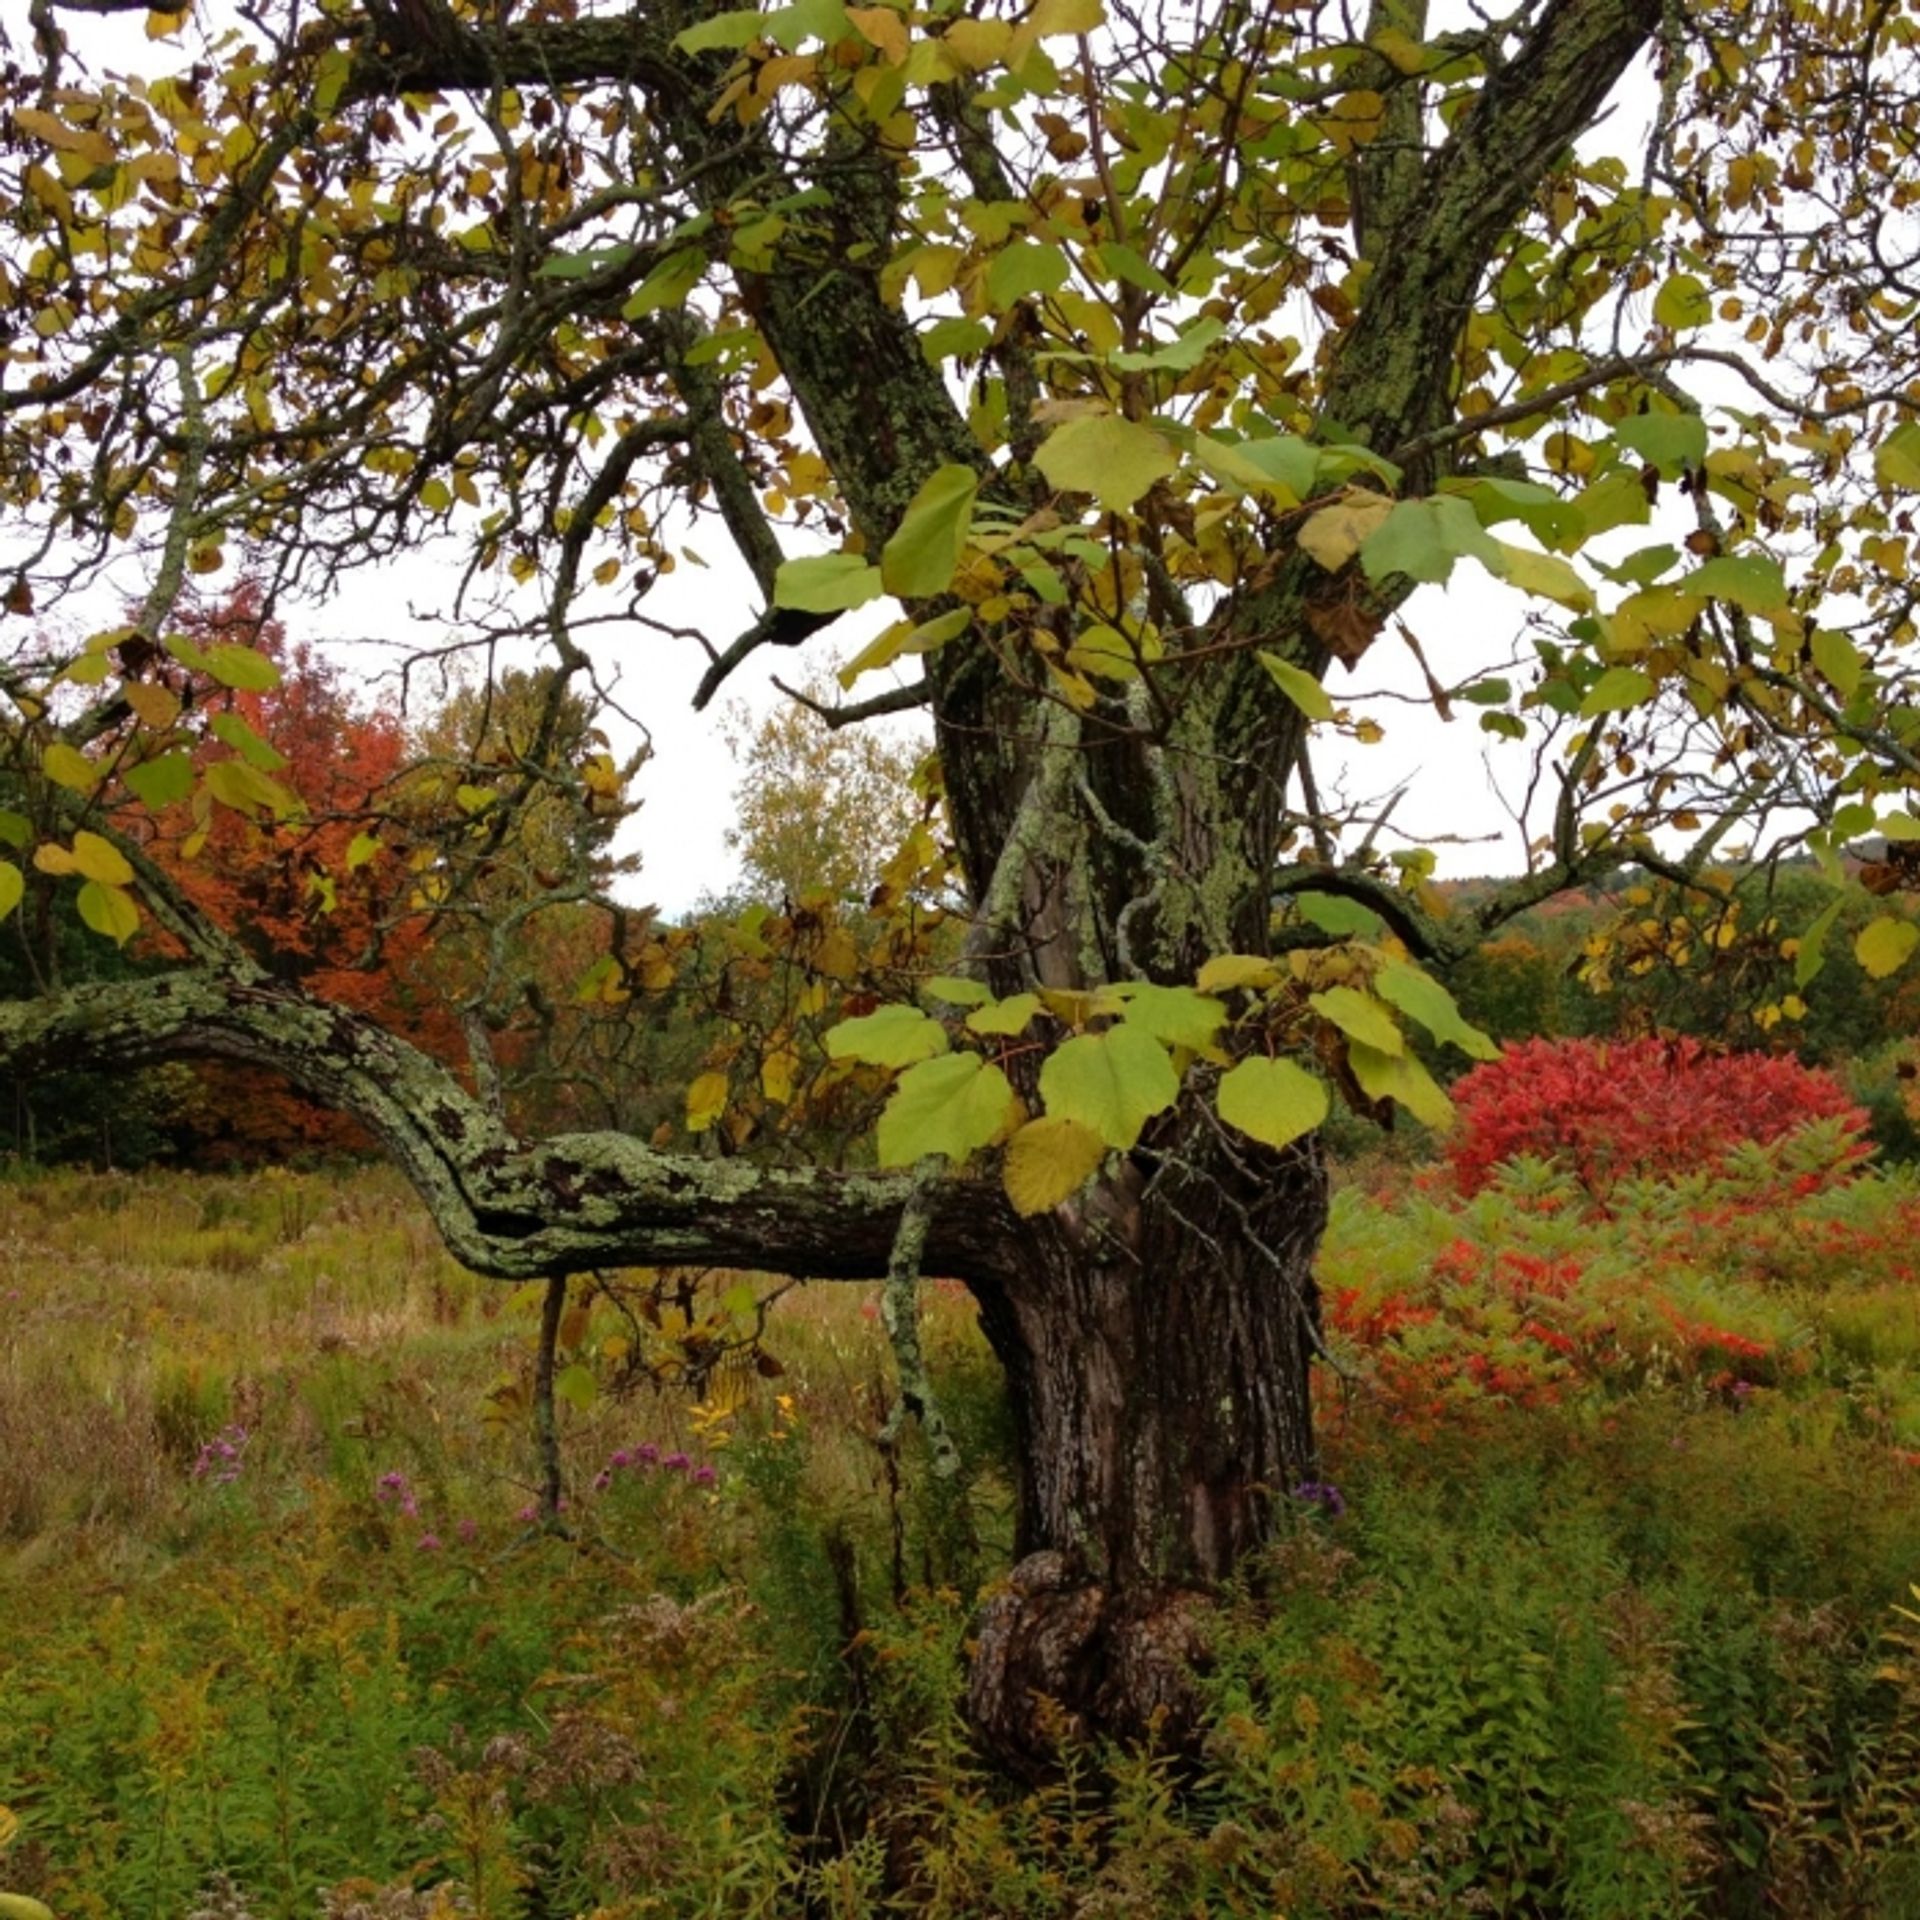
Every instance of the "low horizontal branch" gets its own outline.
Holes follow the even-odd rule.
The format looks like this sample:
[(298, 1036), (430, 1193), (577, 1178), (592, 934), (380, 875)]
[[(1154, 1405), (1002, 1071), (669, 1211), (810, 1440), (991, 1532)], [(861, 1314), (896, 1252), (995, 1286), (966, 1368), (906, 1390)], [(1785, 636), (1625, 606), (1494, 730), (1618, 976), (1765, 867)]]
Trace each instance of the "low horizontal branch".
[[(0, 1004), (0, 1071), (137, 1064), (172, 1058), (218, 1058), (262, 1068), (363, 1125), (387, 1150), (421, 1195), (453, 1255), (478, 1273), (515, 1280), (627, 1264), (715, 1264), (823, 1279), (883, 1279), (912, 1186), (911, 1175), (770, 1167), (746, 1160), (659, 1153), (625, 1133), (578, 1133), (528, 1143), (515, 1136), (439, 1062), (360, 1015), (266, 978), (200, 969), (71, 990), (42, 999)], [(1019, 1234), (997, 1185), (949, 1178), (931, 1195), (925, 1270), (983, 1282), (1008, 1271)]]

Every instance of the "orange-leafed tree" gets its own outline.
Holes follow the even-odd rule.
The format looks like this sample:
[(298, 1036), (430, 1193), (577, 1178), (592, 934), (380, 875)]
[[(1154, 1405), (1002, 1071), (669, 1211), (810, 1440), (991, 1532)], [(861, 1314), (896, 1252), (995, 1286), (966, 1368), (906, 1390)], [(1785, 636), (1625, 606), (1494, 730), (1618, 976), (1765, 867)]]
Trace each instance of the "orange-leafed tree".
[[(200, 689), (177, 718), (185, 763), (200, 777), (190, 793), (155, 814), (148, 851), (186, 896), (243, 944), (272, 975), (392, 1027), (445, 1061), (458, 1061), (464, 1049), (459, 1025), (430, 977), (430, 957), (440, 929), (384, 829), (399, 805), (410, 749), (401, 718), (362, 694), (314, 647), (291, 640), (282, 621), (265, 616), (263, 590), (245, 581), (219, 600), (181, 610), (180, 630), (203, 647), (246, 647), (278, 669), (255, 684)], [(218, 1142), (242, 1153), (356, 1149), (367, 1144), (358, 1126), (257, 1069), (211, 1065), (202, 1068), (209, 1094), (198, 1121)], [(157, 662), (141, 684), (164, 705), (177, 697)]]

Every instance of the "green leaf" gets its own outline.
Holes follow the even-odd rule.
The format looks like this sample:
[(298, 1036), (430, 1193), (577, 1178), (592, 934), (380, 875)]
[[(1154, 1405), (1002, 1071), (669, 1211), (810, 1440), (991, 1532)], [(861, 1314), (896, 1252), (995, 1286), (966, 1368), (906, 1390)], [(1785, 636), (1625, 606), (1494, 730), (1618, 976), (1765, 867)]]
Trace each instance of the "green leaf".
[(1766, 555), (1743, 555), (1714, 557), (1675, 584), (1681, 592), (1727, 601), (1751, 613), (1764, 614), (1785, 609), (1788, 603), (1786, 584), (1780, 562)]
[(1920, 943), (1920, 927), (1910, 921), (1882, 915), (1862, 929), (1854, 943), (1855, 955), (1863, 969), (1872, 979), (1886, 978), (1902, 967)]
[(1494, 570), (1516, 589), (1554, 602), (1574, 612), (1587, 613), (1595, 609), (1595, 599), (1591, 588), (1564, 558), (1501, 542), (1502, 565)]
[(578, 1412), (584, 1413), (594, 1405), (599, 1395), (598, 1383), (590, 1367), (577, 1362), (566, 1367), (554, 1377), (553, 1391), (555, 1398), (571, 1406)]
[(1123, 1019), (1163, 1044), (1201, 1050), (1211, 1046), (1228, 1013), (1223, 1003), (1191, 987), (1143, 983), (1133, 986), (1126, 997)]
[(1909, 421), (1894, 432), (1876, 450), (1874, 464), (1875, 480), (1884, 487), (1913, 491), (1920, 490), (1920, 421)]
[(1136, 249), (1122, 242), (1106, 241), (1096, 249), (1099, 262), (1108, 273), (1123, 282), (1164, 297), (1173, 297), (1176, 290), (1163, 274)]
[(929, 653), (968, 630), (973, 618), (972, 608), (962, 606), (919, 625), (907, 620), (893, 622), (837, 673), (841, 687), (851, 687), (861, 674), (883, 667), (907, 655)]
[(1364, 572), (1375, 582), (1397, 575), (1428, 583), (1444, 583), (1459, 557), (1478, 557), (1496, 573), (1502, 572), (1503, 549), (1484, 529), (1467, 501), (1453, 494), (1396, 502), (1380, 525), (1365, 538), (1359, 550)]
[(1386, 1053), (1356, 1042), (1348, 1047), (1348, 1065), (1362, 1089), (1371, 1100), (1391, 1099), (1406, 1107), (1422, 1123), (1440, 1132), (1452, 1126), (1454, 1115), (1453, 1103), (1418, 1060), (1411, 1055)]
[(1216, 480), (1237, 490), (1272, 495), (1281, 506), (1298, 505), (1313, 492), (1321, 450), (1307, 441), (1289, 435), (1225, 442), (1195, 433), (1192, 449), (1196, 463)]
[(1025, 296), (1055, 292), (1066, 283), (1071, 269), (1062, 247), (1029, 239), (1012, 241), (993, 258), (986, 273), (986, 288), (993, 307), (1004, 312)]
[(1696, 414), (1645, 413), (1620, 422), (1613, 431), (1616, 442), (1670, 478), (1703, 465), (1709, 440), (1705, 420)]
[(1463, 494), (1484, 526), (1491, 526), (1515, 518), (1545, 546), (1559, 547), (1585, 533), (1585, 519), (1580, 511), (1549, 488), (1534, 482), (1510, 480), (1497, 476), (1478, 477), (1466, 485)]
[(634, 256), (635, 248), (629, 244), (618, 244), (578, 252), (549, 255), (536, 270), (536, 277), (559, 280), (583, 279), (601, 270), (625, 265)]
[(24, 894), (24, 878), (19, 868), (11, 863), (0, 863), (0, 921), (4, 920), (17, 906)]
[(264, 740), (238, 714), (222, 713), (214, 716), (211, 722), (211, 730), (217, 738), (240, 753), (251, 764), (267, 772), (276, 771), (288, 764), (286, 757)]
[(830, 1059), (852, 1059), (876, 1066), (898, 1068), (946, 1053), (949, 1044), (945, 1027), (916, 1008), (901, 1004), (888, 1004), (870, 1014), (841, 1022), (825, 1034), (825, 1046)]
[(1076, 416), (1054, 430), (1035, 455), (1035, 463), (1052, 487), (1059, 491), (1092, 494), (1107, 511), (1126, 511), (1160, 479), (1174, 472), (1178, 463), (1168, 442), (1154, 430), (1113, 414)]
[(882, 553), (881, 574), (885, 590), (902, 599), (926, 598), (945, 592), (952, 582), (966, 544), (978, 487), (978, 473), (968, 465), (950, 464), (938, 468), (918, 490)]
[(991, 991), (979, 981), (957, 976), (940, 975), (930, 977), (922, 983), (922, 992), (933, 998), (958, 1006), (976, 1007), (991, 1001)]
[(986, 322), (957, 315), (948, 315), (932, 323), (920, 335), (921, 352), (929, 364), (938, 365), (942, 360), (978, 355), (992, 342), (992, 329)]
[(132, 900), (121, 888), (90, 879), (80, 887), (76, 903), (80, 918), (90, 929), (122, 945), (139, 929), (139, 914)]
[(281, 685), (281, 671), (272, 659), (254, 649), (232, 644), (223, 643), (206, 647), (204, 655), (206, 670), (222, 684), (236, 691), (265, 693)]
[(1328, 1091), (1323, 1082), (1291, 1061), (1250, 1058), (1233, 1067), (1219, 1082), (1217, 1101), (1222, 1120), (1272, 1148), (1282, 1148), (1323, 1124), (1329, 1109)]
[(345, 854), (345, 864), (348, 871), (352, 872), (365, 865), (381, 852), (383, 843), (377, 835), (364, 831), (355, 834), (348, 844)]
[(82, 793), (91, 792), (101, 777), (101, 770), (97, 764), (68, 744), (56, 741), (47, 746), (42, 754), (41, 768), (46, 777), (69, 790)]
[(622, 307), (622, 317), (635, 320), (655, 310), (682, 307), (701, 279), (706, 267), (706, 256), (701, 249), (682, 247), (669, 253), (651, 269)]
[(1295, 908), (1308, 923), (1337, 938), (1357, 936), (1370, 939), (1381, 931), (1383, 924), (1377, 912), (1358, 901), (1316, 890), (1308, 890), (1293, 896)]
[(1372, 985), (1381, 998), (1423, 1027), (1436, 1041), (1453, 1046), (1479, 1060), (1500, 1059), (1502, 1050), (1488, 1035), (1465, 1020), (1448, 990), (1424, 971), (1403, 962), (1391, 962), (1376, 973)]
[(1099, 1135), (1073, 1119), (1047, 1115), (1026, 1123), (1009, 1140), (1002, 1172), (1004, 1187), (1016, 1213), (1027, 1218), (1052, 1209), (1073, 1196), (1100, 1165), (1107, 1149)]
[(677, 50), (689, 54), (720, 50), (739, 50), (749, 45), (765, 32), (765, 18), (758, 9), (723, 11), (676, 34), (673, 44)]
[(1206, 315), (1197, 320), (1171, 343), (1146, 351), (1117, 352), (1108, 356), (1111, 364), (1128, 371), (1160, 370), (1189, 371), (1199, 363), (1208, 348), (1226, 332), (1225, 323), (1214, 315)]
[(1010, 1037), (1022, 1033), (1040, 1010), (1042, 1004), (1038, 994), (1020, 993), (978, 1008), (967, 1016), (965, 1024), (969, 1031), (982, 1036)]
[(1270, 651), (1261, 649), (1257, 656), (1268, 673), (1288, 699), (1311, 720), (1331, 720), (1334, 712), (1333, 704), (1322, 685), (1314, 676)]
[(1128, 1151), (1135, 1145), (1146, 1119), (1174, 1105), (1180, 1085), (1165, 1049), (1141, 1029), (1123, 1024), (1102, 1033), (1069, 1038), (1047, 1058), (1040, 1072), (1040, 1091), (1049, 1115), (1079, 1121), (1115, 1150)]
[(880, 571), (856, 554), (832, 553), (785, 561), (776, 574), (774, 600), (775, 607), (822, 614), (838, 613), (859, 607), (880, 596), (885, 588)]
[(1845, 699), (1851, 699), (1859, 688), (1864, 665), (1861, 655), (1847, 635), (1832, 630), (1815, 629), (1809, 644), (1814, 665)]
[(17, 849), (24, 849), (30, 842), (33, 836), (32, 822), (25, 816), (8, 810), (0, 810), (0, 841)]
[(1502, 706), (1512, 698), (1512, 684), (1504, 678), (1490, 677), (1456, 689), (1452, 697), (1474, 705), (1487, 707)]
[(766, 16), (767, 35), (786, 52), (794, 52), (807, 38), (818, 38), (831, 45), (850, 36), (853, 31), (842, 0), (793, 0), (792, 4), (776, 9)]
[(1658, 324), (1675, 332), (1709, 324), (1713, 315), (1711, 295), (1704, 283), (1696, 276), (1683, 272), (1670, 275), (1656, 294), (1653, 305), (1653, 317)]
[(1350, 986), (1337, 986), (1309, 996), (1309, 1004), (1351, 1039), (1384, 1054), (1397, 1055), (1404, 1051), (1404, 1037), (1384, 1003), (1372, 994)]
[(1823, 969), (1825, 961), (1825, 943), (1844, 902), (1843, 897), (1836, 897), (1813, 921), (1799, 939), (1794, 964), (1795, 989), (1805, 989)]
[(124, 775), (126, 784), (149, 811), (158, 812), (184, 798), (191, 789), (193, 782), (193, 764), (190, 756), (184, 751), (165, 754), (127, 769)]
[(207, 768), (204, 777), (206, 788), (219, 803), (251, 816), (259, 811), (283, 818), (300, 810), (295, 795), (268, 776), (239, 759), (218, 761)]
[(931, 1153), (959, 1161), (998, 1138), (1019, 1112), (1015, 1095), (1003, 1072), (972, 1052), (963, 1052), (923, 1061), (902, 1074), (877, 1125), (877, 1156), (882, 1167), (910, 1166)]
[(1638, 587), (1648, 587), (1679, 560), (1679, 550), (1672, 545), (1663, 543), (1639, 549), (1616, 566), (1606, 570), (1612, 579), (1622, 584)]
[(1581, 716), (1590, 717), (1637, 707), (1653, 696), (1656, 684), (1650, 676), (1638, 670), (1624, 667), (1612, 667), (1603, 672), (1582, 700), (1579, 709)]

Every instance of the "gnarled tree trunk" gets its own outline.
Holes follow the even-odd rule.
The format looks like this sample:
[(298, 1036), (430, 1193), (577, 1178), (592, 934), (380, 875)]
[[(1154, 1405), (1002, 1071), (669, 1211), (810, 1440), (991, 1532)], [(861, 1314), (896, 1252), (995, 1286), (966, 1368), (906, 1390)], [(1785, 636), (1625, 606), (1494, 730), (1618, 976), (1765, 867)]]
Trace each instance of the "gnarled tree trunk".
[[(1004, 1365), (1020, 1444), (1019, 1562), (1005, 1591), (987, 1604), (968, 1693), (975, 1723), (1000, 1752), (1030, 1763), (1045, 1762), (1060, 1731), (1152, 1732), (1177, 1740), (1192, 1722), (1189, 1663), (1202, 1645), (1201, 1598), (1265, 1538), (1275, 1503), (1314, 1471), (1308, 1368), (1318, 1332), (1312, 1261), (1326, 1218), (1326, 1167), (1313, 1140), (1254, 1166), (1225, 1152), (1203, 1125), (1182, 1128), (1033, 1233), (1024, 1271), (979, 1289), (983, 1328)], [(1062, 1711), (1036, 1711), (1043, 1697)]]

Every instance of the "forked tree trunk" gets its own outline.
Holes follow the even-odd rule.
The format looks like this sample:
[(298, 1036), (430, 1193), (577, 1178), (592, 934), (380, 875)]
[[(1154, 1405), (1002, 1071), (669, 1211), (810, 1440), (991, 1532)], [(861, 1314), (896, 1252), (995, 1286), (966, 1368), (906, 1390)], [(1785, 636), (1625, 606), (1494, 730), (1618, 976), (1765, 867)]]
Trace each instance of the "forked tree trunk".
[(970, 1713), (991, 1749), (1017, 1766), (1044, 1767), (1062, 1738), (1098, 1732), (1179, 1742), (1193, 1724), (1192, 1661), (1204, 1652), (1205, 1596), (1266, 1537), (1275, 1505), (1314, 1470), (1308, 1369), (1316, 1338), (1316, 1296), (1310, 1267), (1327, 1215), (1326, 1167), (1313, 1141), (1251, 1165), (1192, 1134), (1096, 1188), (1072, 1213), (1037, 1224), (1027, 1274), (979, 1290), (985, 1333), (1005, 1367), (1020, 1455), (1018, 1563), (1005, 1590), (985, 1606), (969, 1686)]

